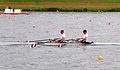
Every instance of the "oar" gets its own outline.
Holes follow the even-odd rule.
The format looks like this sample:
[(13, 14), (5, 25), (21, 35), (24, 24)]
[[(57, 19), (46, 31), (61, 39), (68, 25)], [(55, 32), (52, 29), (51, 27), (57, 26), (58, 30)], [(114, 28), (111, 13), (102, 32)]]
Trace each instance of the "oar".
[(30, 42), (37, 42), (38, 44), (49, 43), (53, 42), (57, 42), (60, 38), (55, 38), (53, 39), (45, 39), (41, 40), (29, 41)]
[(60, 38), (55, 38), (51, 40), (54, 40), (52, 41), (60, 40)]
[[(36, 40), (32, 40), (28, 41), (30, 40), (22, 41), (8, 41), (11, 42), (39, 42), (44, 43), (48, 42), (46, 43), (51, 42), (58, 42), (56, 41), (60, 40), (60, 38), (56, 38), (52, 39), (48, 39)], [(77, 38), (75, 39), (68, 39), (64, 41), (67, 42), (74, 42), (79, 40), (80, 39), (82, 38)]]
[(65, 41), (65, 42), (70, 43), (76, 42), (75, 41), (75, 39), (68, 39), (66, 40)]
[(78, 41), (84, 38), (77, 38), (74, 40)]
[[(34, 42), (38, 43), (39, 42), (40, 43), (49, 42), (49, 39), (44, 39), (42, 40), (32, 40), (28, 41), (30, 40), (22, 41), (2, 41), (2, 43), (25, 43), (28, 44), (26, 43), (31, 44), (32, 42), (36, 43)], [(48, 40), (48, 41), (47, 42), (47, 40)]]
[(45, 42), (51, 40), (49, 39), (45, 39), (41, 40), (35, 40), (35, 42)]
[(40, 42), (45, 41), (49, 41), (51, 39), (44, 39), (42, 40), (27, 40), (24, 42)]
[(64, 40), (68, 43), (77, 43), (81, 42), (81, 39), (83, 38), (74, 38), (76, 39), (72, 39)]

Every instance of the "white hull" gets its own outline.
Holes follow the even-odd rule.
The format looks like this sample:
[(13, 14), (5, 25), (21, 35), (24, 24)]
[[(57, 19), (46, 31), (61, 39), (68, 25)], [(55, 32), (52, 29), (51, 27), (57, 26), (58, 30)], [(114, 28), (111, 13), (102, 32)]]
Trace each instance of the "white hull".
[[(63, 46), (70, 43), (45, 43), (44, 42), (40, 44), (37, 44), (36, 42), (20, 42), (18, 41), (18, 42), (0, 42), (0, 45), (31, 45), (31, 44), (36, 44), (36, 45), (43, 45), (43, 46), (57, 46), (60, 45), (60, 46)], [(84, 43), (83, 44), (85, 44), (85, 45), (120, 45), (120, 43), (92, 43), (91, 44), (89, 43), (89, 44), (87, 43), (86, 44)], [(74, 43), (73, 44), (74, 44)], [(82, 43), (81, 44), (82, 44)]]
[(120, 45), (120, 43), (92, 43), (95, 45)]
[(43, 46), (59, 46), (57, 45), (63, 46), (67, 44), (65, 43), (44, 43)]

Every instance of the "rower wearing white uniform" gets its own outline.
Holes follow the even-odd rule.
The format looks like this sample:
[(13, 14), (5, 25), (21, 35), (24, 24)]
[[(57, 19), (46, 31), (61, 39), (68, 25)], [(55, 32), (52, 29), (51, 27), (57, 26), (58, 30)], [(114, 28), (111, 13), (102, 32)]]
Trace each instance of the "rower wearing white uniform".
[(82, 43), (87, 42), (88, 36), (87, 30), (83, 30), (83, 34), (84, 34), (82, 39), (81, 37), (81, 41)]
[(54, 40), (51, 39), (48, 41), (53, 42), (63, 43), (65, 40), (65, 35), (64, 30), (60, 30), (60, 37), (58, 38), (52, 39)]
[(65, 35), (64, 30), (61, 30), (60, 33), (61, 36), (58, 40), (59, 43), (63, 43), (65, 40)]
[(77, 42), (86, 43), (88, 38), (88, 35), (87, 30), (83, 30), (83, 37), (81, 38), (77, 38), (76, 40)]
[(60, 31), (61, 35), (61, 39), (60, 39), (62, 43), (65, 39), (65, 35), (64, 30), (62, 30)]

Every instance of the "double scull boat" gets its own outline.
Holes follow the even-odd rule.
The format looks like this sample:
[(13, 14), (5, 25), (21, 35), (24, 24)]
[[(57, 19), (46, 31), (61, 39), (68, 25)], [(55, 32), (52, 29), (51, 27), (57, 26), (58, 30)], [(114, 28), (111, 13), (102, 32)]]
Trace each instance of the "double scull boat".
[(120, 43), (104, 43), (90, 42), (84, 42), (84, 43), (73, 41), (74, 42), (68, 41), (61, 43), (55, 42), (51, 42), (42, 40), (38, 40), (36, 41), (22, 41), (8, 42), (0, 42), (0, 45), (34, 45), (32, 44), (36, 45), (49, 46), (56, 46), (61, 45), (59, 46), (64, 46), (71, 43), (74, 44), (79, 43), (77, 44), (86, 45), (120, 45)]

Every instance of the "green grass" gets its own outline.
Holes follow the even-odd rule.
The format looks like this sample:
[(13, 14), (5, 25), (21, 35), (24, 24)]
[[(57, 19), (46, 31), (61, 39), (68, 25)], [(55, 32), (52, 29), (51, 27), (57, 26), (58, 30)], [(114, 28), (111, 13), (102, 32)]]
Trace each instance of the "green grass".
[(120, 8), (24, 8), (23, 11), (39, 11), (46, 12), (50, 11), (54, 12), (58, 11), (63, 12), (114, 12), (112, 11), (117, 12), (119, 12), (120, 10)]
[(112, 11), (117, 12), (119, 12), (120, 10), (120, 8), (24, 8), (23, 11), (36, 11), (40, 12), (38, 11), (47, 12), (49, 11), (54, 12), (58, 11), (63, 12), (114, 12)]
[[(34, 7), (20, 7), (18, 8), (22, 8), (23, 11), (34, 11), (38, 12), (36, 11), (41, 12), (39, 11), (44, 12), (49, 12), (47, 11), (51, 12), (49, 11), (54, 12), (58, 11), (63, 12), (120, 12), (120, 8), (48, 8)], [(4, 9), (4, 7), (2, 6), (0, 6), (0, 10), (3, 11)], [(13, 7), (14, 9), (19, 7)]]
[[(90, 8), (86, 7), (88, 8), (84, 8), (76, 7), (77, 8), (70, 6), (72, 7), (66, 7), (68, 8), (64, 7), (60, 8), (62, 7), (55, 7), (57, 6), (53, 7), (49, 7), (45, 8), (47, 7), (44, 7), (40, 6), (42, 7), (38, 6), (40, 7), (36, 6), (37, 4), (35, 5), (36, 7), (35, 8), (33, 4), (33, 6), (29, 7), (24, 6), (22, 7), (18, 7), (14, 6), (11, 8), (20, 8), (24, 10), (22, 11), (55, 11), (59, 10), (57, 11), (71, 12), (96, 12), (100, 11), (107, 12), (120, 12), (120, 8), (112, 8), (111, 5), (108, 9), (107, 7), (105, 8), (106, 7), (100, 8)], [(120, 3), (120, 0), (0, 0), (0, 2), (19, 2), (17, 3), (22, 2), (37, 2), (35, 3), (40, 2), (66, 2), (64, 3), (68, 2), (72, 2), (70, 3), (74, 2), (87, 3)], [(0, 7), (0, 11), (1, 9), (3, 11), (5, 8), (4, 4), (3, 6), (2, 4)]]
[(91, 3), (99, 2), (110, 3), (120, 3), (120, 0), (0, 0), (0, 2), (78, 2)]

